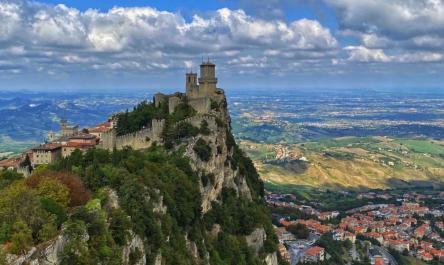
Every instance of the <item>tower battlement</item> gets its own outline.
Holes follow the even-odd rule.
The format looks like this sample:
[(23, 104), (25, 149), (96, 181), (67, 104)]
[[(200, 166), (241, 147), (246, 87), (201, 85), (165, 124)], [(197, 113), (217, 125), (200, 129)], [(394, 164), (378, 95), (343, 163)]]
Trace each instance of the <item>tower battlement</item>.
[(208, 61), (201, 63), (200, 68), (200, 76), (198, 79), (196, 73), (191, 72), (186, 74), (186, 95), (189, 99), (198, 98), (209, 97), (214, 95), (217, 91), (217, 86), (216, 69), (215, 71), (216, 65), (208, 60)]

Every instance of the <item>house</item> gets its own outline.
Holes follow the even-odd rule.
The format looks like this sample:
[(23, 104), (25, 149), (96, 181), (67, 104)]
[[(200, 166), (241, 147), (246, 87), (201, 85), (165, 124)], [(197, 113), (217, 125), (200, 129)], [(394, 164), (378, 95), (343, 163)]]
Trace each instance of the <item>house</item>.
[(383, 257), (375, 257), (375, 258), (371, 260), (371, 265), (387, 265), (388, 263), (386, 261)]
[(400, 252), (402, 252), (405, 250), (409, 251), (410, 249), (410, 245), (408, 241), (400, 240), (389, 240), (385, 242), (385, 245), (396, 250)]
[(71, 155), (74, 150), (78, 149), (82, 151), (85, 151), (95, 147), (98, 143), (99, 139), (94, 135), (90, 134), (80, 134), (73, 136), (69, 137), (68, 141), (67, 142), (62, 144), (62, 157), (67, 157)]
[(303, 259), (304, 262), (314, 262), (323, 261), (325, 258), (325, 249), (321, 247), (317, 246), (314, 246), (309, 248), (304, 252)]
[(431, 249), (429, 253), (433, 255), (433, 256), (437, 258), (441, 261), (444, 261), (444, 250), (432, 249)]
[(371, 264), (374, 265), (385, 265), (389, 264), (388, 260), (382, 255), (378, 249), (374, 248), (370, 248), (368, 252), (368, 255), (370, 259)]
[(352, 242), (353, 243), (355, 243), (356, 239), (356, 235), (348, 231), (345, 231), (343, 239), (346, 240), (348, 240)]
[(31, 162), (33, 166), (52, 163), (53, 162), (62, 157), (62, 149), (60, 144), (53, 143), (49, 143), (47, 144), (43, 144), (39, 146), (32, 148), (32, 155)]
[(278, 243), (278, 250), (280, 254), (280, 255), (286, 262), (290, 263), (291, 259), (291, 255), (290, 254), (284, 245), (280, 243), (279, 245)]
[(417, 238), (421, 238), (425, 236), (430, 230), (430, 226), (426, 224), (424, 224), (415, 229), (415, 235)]
[(296, 239), (294, 235), (291, 232), (287, 231), (285, 227), (275, 227), (275, 231), (277, 236), (278, 236), (279, 242), (283, 243), (285, 241), (295, 240)]
[(90, 128), (88, 128), (88, 133), (94, 135), (99, 139), (101, 139), (103, 133), (106, 133), (112, 130), (114, 126), (113, 122), (111, 120), (106, 122), (97, 125), (97, 126)]
[(427, 252), (421, 252), (423, 253), (418, 253), (417, 258), (425, 261), (432, 261), (433, 259), (433, 255)]
[(11, 170), (16, 169), (19, 167), (21, 160), (20, 158), (10, 158), (8, 159), (0, 160), (0, 171), (5, 170)]
[(383, 244), (384, 242), (383, 236), (380, 233), (376, 232), (367, 232), (369, 233), (365, 233), (364, 236), (377, 240), (380, 244)]

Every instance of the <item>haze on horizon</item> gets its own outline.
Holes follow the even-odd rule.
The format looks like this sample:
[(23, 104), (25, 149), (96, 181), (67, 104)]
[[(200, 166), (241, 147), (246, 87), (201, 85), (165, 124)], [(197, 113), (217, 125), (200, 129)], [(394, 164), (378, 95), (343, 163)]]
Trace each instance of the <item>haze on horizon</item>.
[(201, 60), (208, 57), (217, 64), (222, 88), (333, 88), (384, 88), (411, 89), (440, 88), (444, 82), (444, 30), (444, 2), (437, 0), (316, 0), (302, 1), (296, 0), (144, 1), (130, 1), (42, 0), (36, 1), (14, 0), (0, 0), (0, 90), (83, 90), (92, 91), (176, 88), (183, 87), (183, 73), (190, 69), (197, 70)]

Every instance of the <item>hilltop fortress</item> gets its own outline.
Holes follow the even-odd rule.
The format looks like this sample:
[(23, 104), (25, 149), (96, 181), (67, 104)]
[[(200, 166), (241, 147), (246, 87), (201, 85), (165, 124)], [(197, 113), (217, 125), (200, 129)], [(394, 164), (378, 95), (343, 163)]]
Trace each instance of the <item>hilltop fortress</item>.
[[(175, 109), (181, 102), (185, 102), (193, 108), (197, 112), (196, 116), (191, 118), (188, 122), (197, 125), (204, 119), (208, 120), (212, 124), (214, 124), (214, 117), (208, 114), (212, 114), (219, 115), (212, 111), (212, 106), (225, 102), (225, 97), (223, 89), (217, 88), (216, 65), (208, 60), (200, 65), (200, 77), (195, 73), (192, 72), (186, 73), (185, 88), (185, 93), (178, 92), (173, 94), (168, 95), (160, 93), (155, 94), (153, 99), (156, 109), (167, 105), (169, 114), (174, 113)], [(101, 141), (98, 147), (110, 150), (117, 149), (121, 149), (127, 146), (137, 149), (149, 148), (154, 142), (161, 143), (162, 139), (162, 133), (165, 126), (165, 120), (161, 119), (154, 119), (147, 126), (139, 131), (124, 135), (117, 135), (115, 128), (101, 135)]]

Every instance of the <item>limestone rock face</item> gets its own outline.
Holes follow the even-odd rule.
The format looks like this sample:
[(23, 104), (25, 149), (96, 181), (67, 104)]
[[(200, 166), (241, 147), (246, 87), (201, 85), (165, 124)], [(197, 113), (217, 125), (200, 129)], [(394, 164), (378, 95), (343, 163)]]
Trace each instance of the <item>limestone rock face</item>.
[[(211, 208), (211, 203), (216, 200), (224, 187), (232, 188), (237, 191), (238, 195), (251, 199), (251, 193), (244, 177), (237, 170), (232, 168), (230, 160), (233, 154), (227, 144), (227, 128), (218, 126), (214, 116), (204, 115), (198, 115), (188, 120), (194, 127), (200, 127), (203, 121), (207, 122), (210, 133), (207, 135), (199, 135), (189, 140), (186, 146), (186, 154), (191, 160), (192, 169), (196, 171), (201, 175), (210, 173), (214, 175), (214, 182), (204, 186), (201, 181), (200, 188), (202, 196), (202, 205), (203, 213), (208, 212)], [(202, 161), (197, 155), (193, 149), (199, 139), (203, 139), (211, 148), (211, 154), (208, 161)], [(227, 111), (215, 113), (220, 117), (224, 117), (221, 120), (229, 126), (229, 121)]]
[(125, 265), (129, 265), (130, 263), (130, 255), (132, 252), (139, 251), (141, 259), (132, 264), (137, 265), (146, 265), (146, 258), (144, 246), (144, 243), (142, 239), (132, 231), (130, 231), (130, 240), (127, 244), (123, 249), (123, 264)]
[(257, 254), (258, 254), (260, 250), (263, 246), (264, 242), (266, 239), (266, 234), (264, 229), (262, 228), (258, 228), (254, 230), (250, 235), (246, 236), (246, 240), (249, 247), (253, 247), (255, 250)]
[(66, 237), (62, 234), (57, 237), (57, 238), (37, 247), (34, 247), (25, 254), (23, 255), (7, 255), (7, 260), (8, 264), (15, 265), (23, 265), (27, 264), (36, 265), (55, 265), (60, 263), (60, 255), (63, 249), (68, 241)]
[(271, 254), (270, 254), (266, 256), (265, 261), (266, 265), (279, 265), (277, 257), (277, 253), (276, 252)]

